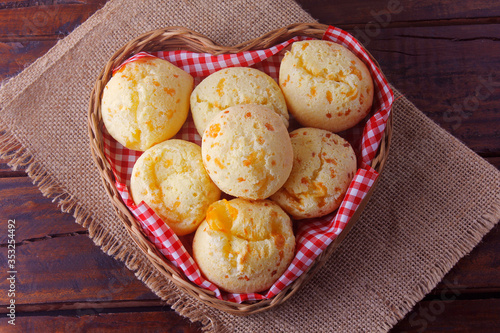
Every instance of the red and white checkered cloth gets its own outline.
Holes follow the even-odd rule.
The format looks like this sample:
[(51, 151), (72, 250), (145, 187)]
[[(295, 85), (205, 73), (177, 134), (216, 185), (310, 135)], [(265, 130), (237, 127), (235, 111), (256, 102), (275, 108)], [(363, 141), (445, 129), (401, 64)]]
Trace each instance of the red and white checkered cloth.
[[(199, 286), (215, 292), (217, 298), (240, 303), (246, 301), (266, 299), (273, 297), (300, 276), (342, 231), (379, 175), (370, 165), (375, 155), (385, 128), (394, 97), (386, 79), (357, 41), (348, 33), (338, 28), (330, 27), (322, 38), (341, 44), (349, 49), (367, 64), (374, 80), (375, 93), (372, 111), (360, 125), (340, 134), (354, 144), (360, 159), (359, 168), (350, 185), (346, 195), (339, 209), (335, 212), (323, 217), (297, 222), (296, 253), (290, 266), (268, 291), (262, 293), (232, 294), (223, 291), (202, 276), (197, 265), (172, 230), (144, 202), (136, 206), (131, 198), (128, 189), (130, 178), (134, 164), (142, 152), (127, 149), (117, 142), (104, 130), (104, 152), (112, 167), (116, 178), (116, 185), (124, 202), (139, 222), (148, 238), (169, 261), (184, 272), (188, 279)], [(247, 51), (235, 54), (227, 54), (216, 56), (185, 51), (172, 51), (148, 53), (142, 52), (125, 61), (117, 70), (124, 64), (146, 56), (153, 56), (165, 59), (194, 76), (196, 85), (205, 77), (218, 70), (228, 67), (253, 67), (263, 71), (277, 80), (284, 48), (296, 41), (312, 39), (308, 37), (295, 37), (265, 50)], [(192, 118), (189, 118), (175, 138), (182, 139), (201, 144), (201, 139), (196, 130)]]

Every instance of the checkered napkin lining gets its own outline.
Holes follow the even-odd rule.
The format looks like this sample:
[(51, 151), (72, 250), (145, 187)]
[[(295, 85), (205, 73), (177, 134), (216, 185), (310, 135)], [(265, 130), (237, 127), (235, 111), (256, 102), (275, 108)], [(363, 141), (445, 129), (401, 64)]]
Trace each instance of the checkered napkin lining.
[[(296, 254), (290, 266), (268, 291), (261, 293), (233, 294), (222, 291), (215, 285), (203, 277), (197, 265), (173, 231), (143, 202), (136, 206), (128, 191), (129, 182), (134, 164), (142, 152), (127, 149), (117, 142), (103, 129), (104, 153), (110, 163), (116, 178), (116, 186), (124, 202), (139, 222), (148, 238), (165, 257), (175, 266), (182, 270), (188, 279), (197, 285), (213, 292), (217, 298), (239, 303), (272, 298), (301, 275), (342, 231), (379, 175), (370, 165), (375, 155), (387, 122), (394, 97), (392, 92), (384, 76), (358, 42), (349, 33), (334, 27), (329, 27), (322, 38), (341, 44), (346, 47), (367, 64), (374, 80), (375, 95), (372, 111), (365, 121), (356, 127), (339, 134), (351, 142), (356, 149), (360, 160), (360, 165), (338, 210), (324, 217), (298, 221), (296, 240)], [(195, 84), (199, 83), (203, 78), (223, 68), (230, 67), (253, 67), (263, 71), (277, 80), (283, 49), (296, 41), (312, 39), (299, 36), (265, 50), (247, 51), (235, 54), (227, 54), (216, 56), (185, 51), (164, 51), (148, 53), (141, 52), (128, 59), (113, 71), (115, 72), (127, 63), (145, 57), (155, 56), (166, 60), (191, 74), (195, 79)], [(190, 141), (201, 145), (201, 139), (196, 130), (192, 118), (188, 117), (186, 122), (175, 138)]]

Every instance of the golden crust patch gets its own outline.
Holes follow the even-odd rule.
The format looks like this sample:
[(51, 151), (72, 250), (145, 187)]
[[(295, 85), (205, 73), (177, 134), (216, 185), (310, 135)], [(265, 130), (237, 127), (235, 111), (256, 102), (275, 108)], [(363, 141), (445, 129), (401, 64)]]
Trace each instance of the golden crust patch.
[(201, 224), (195, 235), (193, 243), (193, 252), (194, 258), (203, 274), (222, 289), (231, 292), (258, 292), (268, 289), (286, 269), (293, 258), (295, 249), (295, 239), (290, 218), (278, 205), (268, 200), (252, 201), (241, 199), (234, 199), (229, 201), (221, 200), (214, 203), (208, 210), (206, 221)]
[[(327, 214), (337, 209), (357, 167), (354, 152), (348, 142), (337, 135), (322, 129), (310, 128), (303, 128), (294, 131), (290, 134), (302, 134), (292, 136), (292, 143), (294, 154), (294, 164), (289, 178), (282, 188), (270, 198), (276, 202), (286, 211), (296, 219), (319, 217)], [(338, 187), (342, 191), (337, 191)]]
[[(351, 52), (341, 45), (332, 42), (318, 41), (297, 42), (293, 43), (292, 48), (284, 57), (280, 67), (279, 82), (285, 96), (289, 110), (301, 125), (329, 130), (335, 132), (339, 132), (354, 126), (362, 120), (370, 111), (373, 99), (373, 82), (367, 66)], [(347, 110), (359, 110), (359, 112), (352, 112)]]
[(139, 204), (142, 200), (159, 215), (161, 219), (171, 227), (176, 234), (183, 235), (193, 232), (203, 220), (209, 205), (216, 201), (220, 198), (221, 192), (211, 180), (203, 165), (200, 146), (187, 141), (171, 139), (158, 144), (144, 152), (134, 165), (131, 179), (130, 190), (134, 203)]
[[(181, 69), (162, 59), (150, 57), (145, 60), (141, 59), (129, 63), (121, 67), (108, 82), (104, 91), (101, 104), (103, 110), (109, 110), (103, 113), (103, 122), (110, 135), (117, 141), (129, 149), (144, 151), (156, 144), (172, 137), (180, 130), (187, 117), (189, 109), (189, 100), (194, 84), (193, 77)], [(174, 72), (178, 77), (173, 76)]]

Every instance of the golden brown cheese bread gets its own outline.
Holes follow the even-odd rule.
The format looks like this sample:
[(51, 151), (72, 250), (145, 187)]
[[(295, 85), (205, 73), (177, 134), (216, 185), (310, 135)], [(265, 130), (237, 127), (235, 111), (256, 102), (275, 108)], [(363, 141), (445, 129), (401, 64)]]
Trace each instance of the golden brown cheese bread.
[(249, 199), (265, 199), (274, 193), (284, 184), (290, 173), (293, 161), (293, 153), (290, 138), (286, 128), (281, 119), (275, 112), (262, 105), (249, 104), (231, 107), (217, 114), (209, 124), (203, 135), (202, 144), (202, 152), (203, 162), (210, 176), (216, 185), (224, 192), (233, 196)]
[(220, 199), (221, 192), (210, 179), (203, 166), (201, 155), (201, 148), (197, 145), (188, 141), (172, 139), (156, 145), (144, 152), (135, 164), (132, 172), (130, 190), (134, 201), (137, 205), (143, 200), (166, 223), (170, 226), (177, 235), (184, 235), (195, 231), (204, 218), (209, 205)]
[(372, 106), (374, 89), (371, 75), (366, 65), (350, 51), (346, 48), (333, 42), (319, 40), (294, 42), (291, 49), (287, 52), (281, 62), (279, 78), (279, 84), (285, 96), (286, 102), (290, 112), (303, 126), (326, 129), (335, 132), (339, 132), (352, 127), (361, 121), (369, 112)]
[(104, 90), (101, 106), (103, 121), (107, 130), (114, 139), (129, 149), (144, 151), (154, 145), (172, 137), (179, 131), (186, 119), (189, 111), (189, 97), (193, 88), (194, 81), (191, 75), (181, 69), (166, 61), (158, 58), (145, 57), (124, 65), (109, 81)]
[(294, 256), (295, 239), (290, 218), (278, 205), (269, 200), (257, 201), (249, 201), (237, 198), (230, 201), (223, 200), (215, 202), (208, 210), (206, 219), (199, 227), (196, 232), (193, 243), (193, 250), (194, 258), (204, 276), (209, 280), (224, 290), (233, 293), (246, 293), (263, 291), (271, 287), (287, 268)]
[(290, 133), (294, 157), (293, 167), (290, 176), (282, 188), (270, 198), (278, 203), (282, 208), (296, 219), (319, 217), (328, 214), (338, 208), (357, 169), (355, 153), (349, 143), (339, 136), (326, 130), (311, 128), (300, 128)]
[(257, 104), (266, 106), (275, 112), (280, 116), (287, 128), (289, 117), (284, 96), (278, 85), (270, 76), (263, 72), (253, 68), (245, 67), (234, 67), (220, 70), (206, 77), (194, 90), (191, 95), (190, 101), (193, 118), (195, 125), (200, 135), (202, 135), (211, 119), (219, 112), (229, 107), (241, 104)]

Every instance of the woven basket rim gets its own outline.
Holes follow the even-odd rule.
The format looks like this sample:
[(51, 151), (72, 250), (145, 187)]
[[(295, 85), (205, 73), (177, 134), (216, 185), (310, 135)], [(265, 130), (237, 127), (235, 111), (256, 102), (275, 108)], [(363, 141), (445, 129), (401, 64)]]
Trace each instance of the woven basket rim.
[[(115, 185), (115, 179), (111, 166), (104, 154), (103, 143), (103, 137), (101, 131), (103, 124), (100, 106), (100, 102), (105, 85), (112, 75), (112, 70), (131, 56), (142, 51), (156, 51), (170, 49), (180, 49), (213, 54), (236, 53), (249, 50), (264, 49), (299, 35), (321, 39), (329, 26), (317, 23), (297, 23), (273, 30), (257, 38), (246, 41), (235, 46), (222, 46), (215, 43), (207, 37), (187, 28), (175, 26), (154, 30), (143, 34), (128, 42), (111, 57), (98, 77), (91, 93), (88, 112), (88, 129), (92, 156), (97, 166), (106, 192), (110, 198), (114, 209), (127, 231), (139, 248), (159, 271), (183, 291), (210, 306), (237, 315), (247, 315), (267, 310), (282, 303), (300, 289), (323, 265), (339, 245), (356, 222), (376, 187), (379, 177), (359, 206), (354, 215), (339, 236), (318, 256), (314, 262), (304, 273), (277, 295), (272, 298), (248, 303), (238, 303), (217, 299), (211, 291), (202, 288), (187, 280), (183, 273), (172, 264), (165, 259), (143, 233), (137, 222), (121, 198)], [(392, 112), (391, 112), (376, 155), (371, 165), (380, 175), (387, 160), (392, 134)], [(379, 64), (365, 49), (379, 69)]]

